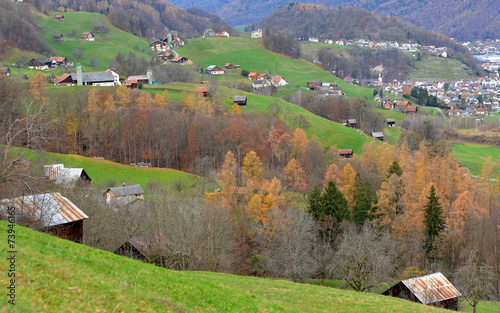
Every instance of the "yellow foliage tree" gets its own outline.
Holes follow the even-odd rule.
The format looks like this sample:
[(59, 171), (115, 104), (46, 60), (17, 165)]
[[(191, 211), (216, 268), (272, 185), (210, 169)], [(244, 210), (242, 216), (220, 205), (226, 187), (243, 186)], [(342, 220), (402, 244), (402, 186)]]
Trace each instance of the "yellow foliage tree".
[(259, 189), (263, 174), (262, 163), (256, 152), (251, 151), (246, 154), (243, 160), (242, 169), (242, 183), (251, 189)]
[(347, 163), (342, 170), (340, 174), (340, 184), (341, 182), (340, 188), (346, 198), (351, 206), (354, 204), (354, 193), (356, 176), (356, 172), (349, 163)]
[(293, 158), (300, 159), (305, 152), (308, 142), (309, 142), (304, 130), (300, 128), (296, 128), (293, 134), (293, 136), (291, 140), (292, 146), (292, 152), (291, 157)]
[(39, 101), (46, 100), (44, 97), (44, 94), (47, 89), (46, 83), (47, 84), (45, 76), (40, 72), (37, 72), (31, 82), (30, 86), (30, 93), (34, 96), (35, 100)]
[(293, 190), (299, 192), (305, 192), (308, 186), (307, 183), (307, 179), (306, 174), (297, 159), (292, 158), (288, 163), (284, 169), (283, 174), (288, 187)]

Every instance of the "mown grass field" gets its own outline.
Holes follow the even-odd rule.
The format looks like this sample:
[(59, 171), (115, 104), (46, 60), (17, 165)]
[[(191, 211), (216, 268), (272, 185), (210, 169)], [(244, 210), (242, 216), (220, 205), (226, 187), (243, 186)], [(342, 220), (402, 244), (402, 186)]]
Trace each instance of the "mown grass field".
[(32, 161), (35, 157), (39, 156), (44, 160), (44, 164), (51, 164), (62, 163), (67, 168), (84, 168), (92, 180), (91, 186), (100, 187), (104, 184), (114, 182), (114, 185), (121, 185), (122, 183), (131, 184), (139, 184), (146, 190), (148, 183), (159, 183), (165, 185), (171, 185), (175, 183), (182, 182), (185, 186), (190, 187), (196, 182), (198, 176), (184, 172), (171, 169), (159, 168), (150, 168), (136, 167), (113, 162), (112, 161), (86, 157), (75, 155), (69, 155), (43, 152), (40, 156), (39, 152), (24, 150), (18, 150), (23, 153), (23, 157)]
[[(55, 14), (61, 14), (54, 12), (47, 16), (40, 16), (40, 25), (43, 31), (44, 37), (50, 48), (54, 50), (54, 56), (62, 56), (75, 63), (80, 63), (85, 66), (85, 71), (104, 70), (108, 68), (111, 61), (119, 52), (126, 55), (130, 52), (146, 57), (150, 57), (150, 42), (147, 40), (118, 29), (110, 24), (105, 16), (97, 13), (81, 12), (64, 12), (65, 20), (61, 21), (54, 19)], [(90, 42), (80, 39), (82, 32), (91, 31), (95, 23), (100, 21), (105, 22), (109, 30), (103, 33), (94, 33), (95, 37), (95, 42)], [(51, 36), (56, 32), (61, 33), (66, 40), (59, 42), (55, 41)], [(72, 55), (73, 49), (77, 49), (83, 52), (82, 58), (76, 60)], [(93, 57), (96, 61), (98, 66), (94, 69), (90, 69), (90, 61)]]
[[(16, 244), (16, 306), (7, 304), (7, 291), (10, 284), (7, 275), (0, 275), (0, 284), (4, 288), (3, 299), (0, 303), (3, 312), (200, 312), (398, 312), (404, 313), (445, 312), (447, 311), (403, 300), (384, 296), (278, 280), (204, 272), (173, 271), (118, 256), (111, 253), (63, 240), (19, 226), (15, 226)], [(9, 264), (5, 257), (1, 260), (0, 267), (5, 274)], [(7, 235), (7, 222), (0, 221), (0, 233)], [(0, 249), (2, 256), (7, 256), (6, 239)]]
[(316, 60), (317, 60), (317, 51), (321, 48), (327, 48), (333, 53), (337, 55), (346, 55), (350, 49), (353, 49), (351, 47), (343, 45), (328, 44), (322, 43), (302, 43), (301, 45), (302, 51), (304, 54)]
[(329, 73), (324, 71), (318, 66), (301, 59), (292, 59), (279, 54), (273, 53), (263, 48), (261, 39), (256, 39), (241, 37), (219, 38), (214, 37), (212, 38), (201, 38), (188, 41), (186, 45), (175, 50), (181, 55), (193, 60), (196, 63), (205, 68), (211, 65), (217, 65), (222, 68), (226, 63), (236, 64), (241, 66), (240, 70), (231, 70), (230, 73), (239, 74), (242, 69), (263, 73), (267, 73), (279, 75), (286, 79), (290, 86), (277, 96), (283, 97), (305, 87), (307, 82), (314, 79), (321, 79), (325, 82), (337, 83), (345, 92), (349, 96), (363, 97), (372, 98), (373, 92), (371, 88), (360, 87), (349, 84)]
[[(469, 168), (469, 169), (473, 175), (479, 175), (481, 171), (483, 164), (488, 156), (492, 158), (492, 161), (497, 163), (500, 162), (500, 149), (496, 147), (492, 146), (483, 145), (477, 144), (466, 143), (464, 144), (454, 144), (450, 146), (455, 155), (458, 160), (461, 161), (463, 166)], [(500, 172), (497, 171), (492, 178), (498, 178)]]
[(422, 61), (416, 62), (415, 67), (409, 78), (412, 81), (450, 81), (464, 79), (470, 79), (475, 76), (470, 73), (470, 70), (464, 64), (457, 60), (446, 58), (442, 58), (431, 56), (424, 56)]

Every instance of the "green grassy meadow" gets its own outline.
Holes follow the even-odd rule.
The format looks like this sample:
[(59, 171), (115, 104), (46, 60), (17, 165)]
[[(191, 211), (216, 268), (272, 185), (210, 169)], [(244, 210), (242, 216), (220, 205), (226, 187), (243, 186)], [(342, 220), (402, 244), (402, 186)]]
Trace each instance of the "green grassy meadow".
[(350, 49), (353, 49), (349, 46), (332, 44), (318, 43), (302, 43), (301, 46), (302, 52), (310, 57), (314, 59), (317, 59), (317, 51), (321, 48), (327, 48), (333, 53), (337, 55), (346, 55)]
[(444, 81), (450, 81), (464, 79), (470, 79), (474, 77), (470, 72), (470, 71), (464, 64), (457, 60), (446, 58), (442, 58), (431, 56), (424, 56), (421, 61), (415, 63), (415, 70), (411, 74), (409, 79), (413, 81), (435, 81), (439, 80)]
[[(479, 175), (481, 171), (482, 166), (488, 156), (491, 157), (493, 162), (500, 162), (500, 149), (496, 147), (492, 146), (483, 145), (477, 144), (466, 143), (464, 144), (453, 144), (451, 148), (455, 155), (458, 160), (461, 161), (463, 166), (469, 168), (469, 169), (473, 175)], [(498, 177), (500, 174), (498, 171), (495, 176)]]
[[(173, 271), (129, 259), (104, 251), (63, 240), (16, 225), (15, 229), (16, 241), (15, 285), (16, 289), (16, 306), (8, 305), (6, 293), (10, 284), (7, 275), (0, 275), (0, 283), (6, 291), (0, 304), (3, 312), (202, 312), (399, 312), (404, 313), (447, 312), (443, 310), (399, 299), (378, 295), (296, 283), (290, 281), (238, 276), (218, 273), (204, 272)], [(0, 267), (5, 274), (9, 264), (5, 257), (0, 261)], [(0, 221), (0, 233), (7, 234), (7, 222)], [(2, 256), (7, 255), (6, 239), (0, 249)]]
[[(108, 68), (111, 60), (120, 52), (125, 55), (131, 52), (146, 57), (150, 57), (150, 42), (147, 40), (118, 29), (110, 24), (105, 16), (97, 13), (81, 12), (64, 12), (65, 20), (61, 21), (54, 19), (55, 15), (61, 13), (54, 12), (47, 16), (40, 16), (40, 25), (43, 31), (44, 37), (48, 45), (54, 52), (54, 56), (62, 56), (75, 63), (80, 63), (86, 67), (86, 71), (90, 71), (90, 60), (94, 57), (98, 66), (91, 71), (104, 70)], [(91, 43), (80, 38), (83, 31), (92, 31), (94, 22), (104, 21), (108, 27), (108, 31), (101, 33), (94, 33), (95, 37), (95, 41)], [(59, 42), (55, 41), (51, 36), (56, 32), (61, 33), (66, 40)], [(75, 59), (72, 55), (73, 49), (77, 49), (83, 52), (81, 59)]]
[(35, 151), (19, 149), (19, 153), (22, 153), (25, 159), (32, 160), (39, 156), (43, 159), (44, 164), (51, 164), (62, 163), (67, 168), (84, 168), (92, 180), (91, 186), (98, 187), (105, 183), (114, 181), (118, 186), (123, 183), (130, 184), (140, 184), (143, 188), (147, 189), (147, 184), (153, 182), (165, 185), (171, 185), (178, 182), (182, 182), (186, 186), (190, 187), (197, 181), (197, 176), (192, 174), (172, 169), (135, 167), (106, 160), (75, 155), (70, 155), (44, 152), (41, 154)]

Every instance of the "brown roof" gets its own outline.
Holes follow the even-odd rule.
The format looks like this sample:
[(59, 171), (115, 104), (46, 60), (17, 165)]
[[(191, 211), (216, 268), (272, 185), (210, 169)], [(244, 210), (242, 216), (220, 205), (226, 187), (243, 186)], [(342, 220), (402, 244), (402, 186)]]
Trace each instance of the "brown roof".
[(417, 112), (417, 106), (412, 105), (408, 105), (407, 108), (407, 112)]
[(338, 153), (342, 155), (347, 154), (352, 154), (353, 152), (353, 150), (351, 149), (339, 149), (338, 151), (340, 152)]
[(205, 87), (202, 86), (198, 87), (197, 88), (197, 92), (209, 92), (209, 87)]
[(64, 60), (67, 58), (61, 57), (50, 57), (50, 61), (51, 60), (55, 61), (59, 63), (64, 62)]
[(185, 57), (180, 56), (178, 57), (177, 57), (172, 60), (173, 62), (177, 62), (183, 59)]
[(438, 272), (430, 275), (403, 280), (402, 282), (419, 300), (422, 304), (429, 304), (439, 302), (461, 296), (461, 294), (442, 273)]
[(56, 84), (59, 84), (68, 78), (72, 76), (71, 75), (67, 73), (62, 74), (60, 77), (59, 77), (54, 80), (55, 85)]

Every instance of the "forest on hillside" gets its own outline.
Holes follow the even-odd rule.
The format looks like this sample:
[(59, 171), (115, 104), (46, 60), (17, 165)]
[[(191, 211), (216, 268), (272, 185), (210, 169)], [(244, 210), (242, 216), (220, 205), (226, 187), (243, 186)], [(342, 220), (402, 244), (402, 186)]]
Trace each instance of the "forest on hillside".
[[(267, 277), (280, 277), (299, 281), (310, 278), (341, 279), (358, 291), (375, 290), (380, 283), (441, 270), (448, 277), (468, 278), (460, 285), (461, 291), (471, 286), (466, 284), (479, 276), (486, 283), (483, 289), (493, 296), (498, 294), (500, 256), (497, 251), (500, 201), (499, 182), (491, 179), (499, 166), (498, 160), (486, 160), (481, 173), (482, 179), (474, 178), (454, 158), (445, 141), (431, 135), (442, 131), (432, 117), (418, 116), (406, 123), (402, 143), (397, 145), (372, 141), (364, 146), (362, 153), (350, 159), (341, 158), (336, 147), (321, 147), (317, 139), (306, 137), (307, 122), (293, 128), (293, 116), (287, 115), (286, 124), (279, 105), (272, 105), (267, 112), (242, 112), (238, 105), (226, 106), (215, 84), (211, 99), (200, 98), (194, 93), (186, 93), (181, 101), (173, 101), (167, 92), (153, 94), (138, 90), (130, 91), (123, 87), (97, 89), (85, 88), (70, 95), (64, 92), (48, 93), (45, 77), (40, 72), (30, 83), (0, 76), (0, 127), (2, 143), (2, 161), (0, 169), (0, 192), (2, 199), (17, 196), (34, 190), (61, 191), (91, 217), (85, 224), (84, 244), (111, 251), (130, 238), (160, 233), (168, 239), (169, 245), (152, 248), (150, 258), (158, 265), (179, 270), (206, 270)], [(109, 208), (98, 191), (84, 188), (66, 189), (42, 180), (43, 153), (27, 167), (20, 166), (22, 155), (12, 154), (14, 146), (57, 152), (102, 157), (124, 163), (145, 161), (157, 166), (179, 168), (201, 175), (193, 188), (180, 184), (169, 187), (150, 182), (147, 187), (151, 195), (147, 200), (119, 209)], [(365, 119), (374, 108), (363, 99), (353, 99), (326, 104), (330, 114), (350, 114), (363, 111)], [(304, 107), (321, 100), (297, 93), (293, 99)]]
[(346, 40), (367, 39), (375, 41), (397, 41), (401, 43), (411, 42), (439, 47), (448, 47), (448, 56), (459, 60), (466, 64), (476, 73), (480, 73), (481, 69), (468, 49), (446, 36), (438, 33), (429, 31), (422, 27), (417, 27), (409, 22), (403, 21), (394, 17), (377, 14), (360, 8), (352, 7), (341, 7), (335, 8), (309, 4), (291, 3), (273, 11), (270, 15), (254, 25), (254, 27), (269, 28), (271, 32), (285, 31), (289, 33), (295, 38), (301, 38), (318, 37), (321, 41), (326, 39), (337, 40)]
[(44, 12), (58, 11), (62, 12), (69, 11), (77, 11), (96, 12), (106, 15), (114, 26), (138, 36), (149, 38), (160, 38), (166, 35), (166, 30), (174, 30), (178, 32), (180, 36), (185, 37), (200, 36), (206, 28), (211, 28), (215, 31), (223, 30), (234, 33), (234, 29), (217, 16), (199, 9), (194, 9), (189, 12), (174, 5), (167, 1), (161, 0), (124, 0), (111, 2), (103, 0), (26, 0), (25, 2), (32, 3), (39, 11)]

